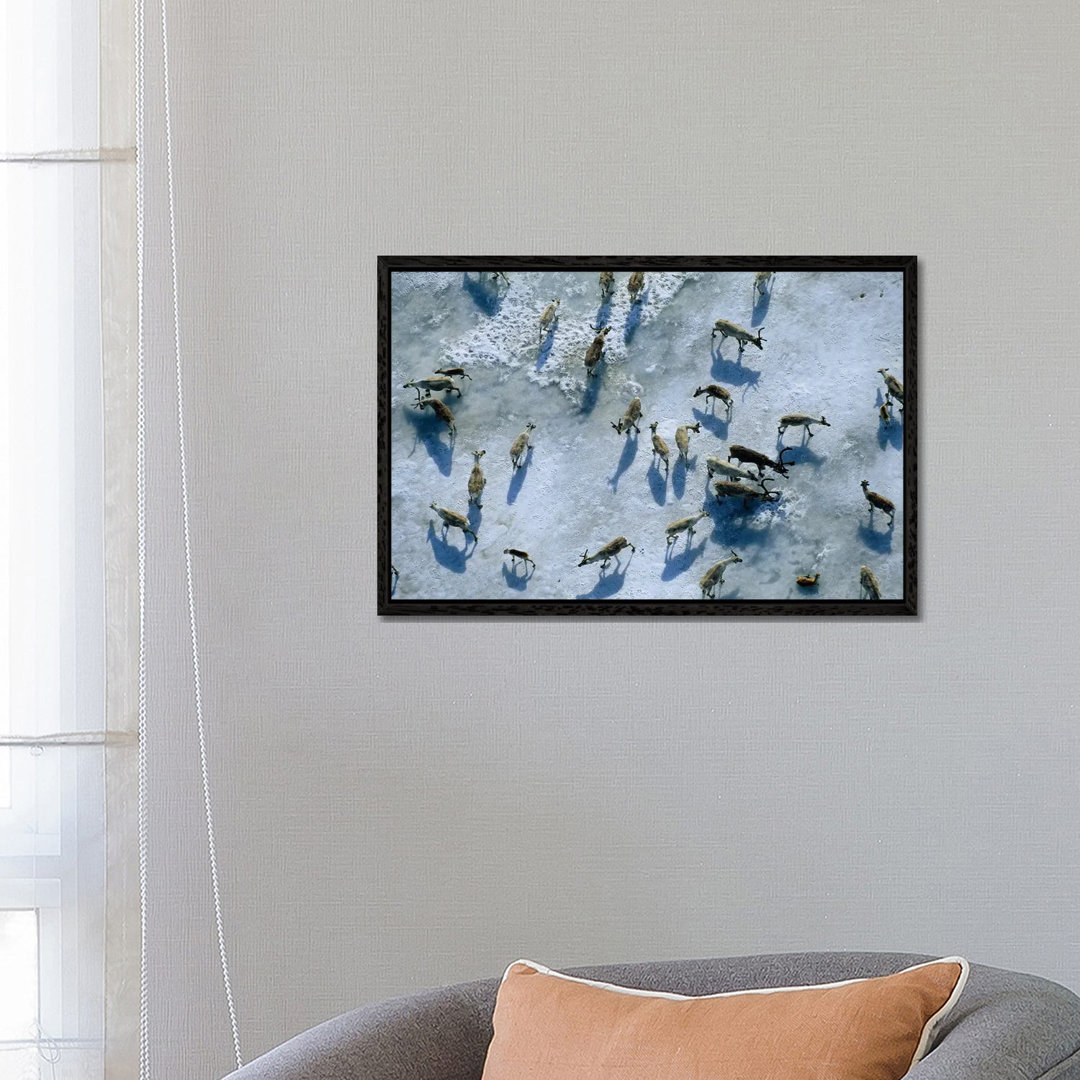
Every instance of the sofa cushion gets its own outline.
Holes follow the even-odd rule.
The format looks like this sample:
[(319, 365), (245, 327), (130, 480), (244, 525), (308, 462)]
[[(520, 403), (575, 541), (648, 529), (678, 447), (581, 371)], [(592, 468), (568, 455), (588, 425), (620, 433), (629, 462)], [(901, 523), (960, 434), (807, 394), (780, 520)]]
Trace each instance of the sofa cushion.
[(779, 987), (693, 997), (631, 989), (562, 974), (525, 960), (509, 966), (499, 987), (494, 1014), (494, 1035), (487, 1056), (482, 1080), (717, 1080), (897, 1080), (929, 1051), (934, 1031), (957, 1001), (969, 974), (966, 960), (954, 957), (921, 964), (887, 976), (805, 987)]

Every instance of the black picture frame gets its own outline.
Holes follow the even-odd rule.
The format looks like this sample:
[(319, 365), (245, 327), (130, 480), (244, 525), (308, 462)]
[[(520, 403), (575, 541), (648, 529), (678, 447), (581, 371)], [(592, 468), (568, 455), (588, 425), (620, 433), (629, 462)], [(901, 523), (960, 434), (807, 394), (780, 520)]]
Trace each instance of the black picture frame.
[[(823, 616), (881, 617), (917, 615), (917, 256), (378, 256), (377, 275), (377, 613), (382, 616), (581, 616), (721, 617), (772, 616), (818, 617)], [(812, 595), (795, 599), (738, 598), (734, 599), (531, 599), (526, 596), (503, 599), (449, 599), (400, 596), (391, 547), (391, 421), (392, 275), (399, 272), (431, 271), (461, 273), (466, 283), (470, 275), (571, 270), (657, 273), (700, 272), (877, 271), (902, 273), (902, 350), (903, 360), (902, 439), (903, 513), (899, 541), (902, 552), (902, 597), (878, 599), (815, 599)]]

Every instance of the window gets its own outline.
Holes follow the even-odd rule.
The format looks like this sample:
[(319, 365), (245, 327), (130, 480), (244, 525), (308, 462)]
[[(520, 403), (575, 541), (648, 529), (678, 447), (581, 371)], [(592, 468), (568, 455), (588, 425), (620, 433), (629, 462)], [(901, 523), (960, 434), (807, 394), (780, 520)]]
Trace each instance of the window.
[(22, 909), (0, 909), (0, 986), (0, 1047), (5, 1048), (0, 1060), (0, 1076), (33, 1076), (38, 1055), (36, 1047), (24, 1045), (27, 1032), (35, 1032), (38, 1020), (39, 968), (39, 941), (37, 912), (32, 908)]
[(102, 369), (98, 41), (99, 0), (8, 0), (0, 17), (4, 54), (0, 93), (0, 342), (6, 361), (0, 380), (0, 823), (0, 1080), (86, 1080), (104, 1075), (105, 738)]

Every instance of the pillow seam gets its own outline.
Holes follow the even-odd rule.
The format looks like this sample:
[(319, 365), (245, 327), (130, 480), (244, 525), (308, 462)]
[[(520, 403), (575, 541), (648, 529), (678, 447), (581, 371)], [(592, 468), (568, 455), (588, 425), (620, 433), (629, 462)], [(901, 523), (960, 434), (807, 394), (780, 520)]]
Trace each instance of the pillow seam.
[[(703, 995), (686, 995), (669, 992), (645, 990), (569, 974), (528, 959), (522, 958), (509, 963), (499, 983), (505, 982), (512, 968), (519, 965), (528, 967), (538, 974), (553, 977), (633, 996), (664, 998), (672, 1000), (695, 1000), (728, 998), (744, 995), (764, 995), (772, 993), (784, 993), (816, 989), (834, 989), (910, 972), (943, 963), (958, 963), (961, 968), (961, 975), (958, 981), (966, 984), (970, 966), (966, 958), (956, 955), (952, 955), (922, 962), (883, 976), (863, 976), (826, 983), (795, 984), (726, 991)], [(950, 998), (959, 996), (955, 989), (950, 994)], [(952, 1006), (939, 1019), (945, 1019)]]

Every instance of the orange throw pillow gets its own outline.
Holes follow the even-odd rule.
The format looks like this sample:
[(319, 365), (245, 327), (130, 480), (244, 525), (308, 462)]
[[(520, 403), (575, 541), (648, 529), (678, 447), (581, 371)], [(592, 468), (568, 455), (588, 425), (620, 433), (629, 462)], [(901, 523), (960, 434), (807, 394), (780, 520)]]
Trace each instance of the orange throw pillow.
[(523, 960), (510, 965), (503, 978), (494, 1010), (494, 1036), (487, 1057), (482, 1080), (898, 1080), (928, 1052), (934, 1029), (953, 1007), (968, 977), (968, 963), (954, 956), (913, 967), (892, 975), (817, 986), (744, 991), (699, 997), (640, 991), (571, 977)]

